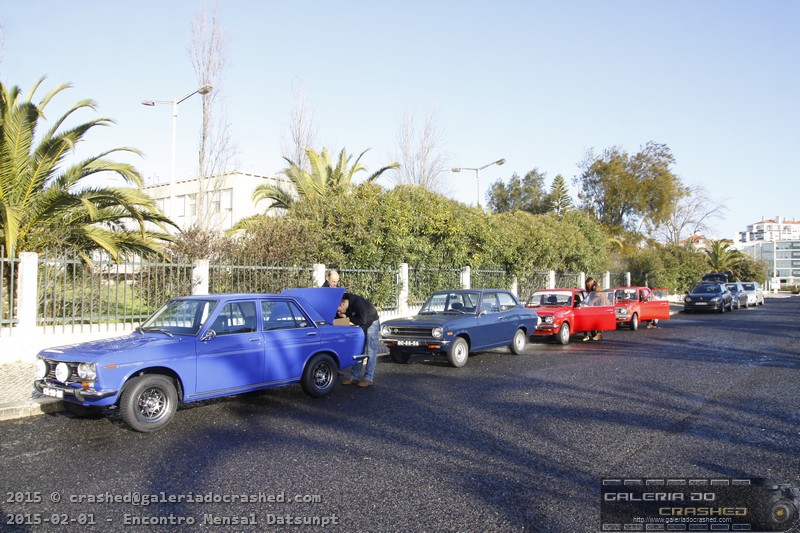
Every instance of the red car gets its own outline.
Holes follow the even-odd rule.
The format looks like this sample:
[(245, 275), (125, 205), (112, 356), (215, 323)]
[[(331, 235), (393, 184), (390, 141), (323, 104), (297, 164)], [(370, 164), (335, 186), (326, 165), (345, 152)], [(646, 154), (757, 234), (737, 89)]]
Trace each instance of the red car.
[(576, 288), (543, 289), (533, 293), (526, 304), (527, 308), (535, 309), (540, 318), (540, 323), (534, 332), (534, 336), (554, 336), (557, 341), (564, 345), (568, 344), (573, 334), (591, 331), (606, 331), (616, 329), (616, 318), (614, 302), (614, 291), (608, 290), (591, 293), (587, 296), (585, 292)]
[(609, 289), (615, 292), (616, 310), (616, 321), (619, 326), (625, 325), (635, 332), (643, 321), (654, 325), (658, 320), (670, 318), (669, 305), (667, 298), (668, 290), (663, 288), (651, 289), (647, 287), (640, 287), (626, 286)]

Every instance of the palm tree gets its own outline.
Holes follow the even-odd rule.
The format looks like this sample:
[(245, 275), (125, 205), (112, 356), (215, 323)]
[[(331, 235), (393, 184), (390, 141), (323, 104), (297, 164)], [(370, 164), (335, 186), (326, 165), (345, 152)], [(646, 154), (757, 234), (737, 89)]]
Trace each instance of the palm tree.
[[(254, 190), (252, 197), (255, 203), (265, 200), (271, 200), (271, 208), (288, 208), (296, 202), (302, 200), (323, 198), (330, 195), (339, 195), (349, 193), (354, 175), (366, 168), (358, 162), (368, 150), (363, 151), (350, 167), (351, 156), (347, 156), (346, 149), (342, 149), (335, 166), (326, 147), (319, 153), (308, 147), (305, 151), (308, 158), (310, 171), (303, 170), (300, 163), (284, 157), (289, 166), (280, 172), (290, 180), (293, 187), (266, 184), (260, 185)], [(376, 179), (387, 170), (399, 168), (399, 163), (393, 162), (369, 176), (366, 181), (370, 182)]]
[(721, 240), (709, 241), (709, 247), (704, 250), (711, 270), (715, 272), (731, 272), (741, 260), (742, 253), (738, 250), (731, 248), (728, 242)]
[[(133, 166), (108, 160), (109, 155), (119, 152), (140, 153), (134, 149), (126, 147), (112, 149), (67, 166), (66, 161), (89, 131), (98, 126), (108, 126), (114, 123), (111, 119), (98, 118), (71, 128), (62, 128), (72, 114), (85, 108), (96, 110), (92, 100), (81, 100), (55, 121), (50, 129), (37, 138), (37, 127), (45, 118), (45, 109), (54, 97), (72, 85), (63, 84), (48, 92), (37, 105), (31, 100), (45, 77), (39, 79), (24, 99), (16, 86), (9, 89), (0, 82), (0, 241), (7, 257), (15, 257), (19, 251), (38, 251), (49, 245), (58, 244), (73, 249), (88, 261), (92, 251), (103, 249), (116, 260), (121, 253), (161, 251), (163, 243), (172, 239), (164, 232), (148, 230), (147, 223), (153, 223), (162, 230), (169, 221), (157, 208), (154, 201), (141, 190), (142, 178)], [(103, 173), (113, 173), (135, 187), (88, 186), (88, 179)]]

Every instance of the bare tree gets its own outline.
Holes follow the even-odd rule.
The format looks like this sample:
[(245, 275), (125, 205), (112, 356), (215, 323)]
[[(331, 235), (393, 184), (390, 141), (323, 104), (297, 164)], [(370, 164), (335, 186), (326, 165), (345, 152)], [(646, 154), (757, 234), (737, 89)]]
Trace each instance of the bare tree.
[(723, 201), (714, 197), (700, 184), (682, 188), (681, 196), (676, 204), (675, 211), (669, 219), (657, 228), (657, 237), (663, 241), (677, 245), (689, 237), (707, 232), (711, 229), (711, 224), (714, 220), (722, 218), (727, 209)]
[(314, 147), (317, 142), (318, 130), (314, 116), (314, 110), (310, 103), (306, 93), (299, 80), (295, 78), (292, 82), (293, 104), (289, 127), (291, 137), (288, 141), (282, 137), (281, 143), (283, 157), (294, 162), (304, 171), (310, 171), (309, 161), (306, 150)]
[(222, 76), (227, 64), (227, 38), (219, 21), (218, 4), (215, 3), (210, 7), (205, 4), (201, 6), (192, 22), (191, 29), (191, 41), (187, 48), (199, 87), (209, 85), (214, 88), (211, 92), (202, 95), (203, 106), (201, 135), (198, 154), (198, 187), (196, 203), (197, 225), (203, 230), (216, 230), (222, 221), (218, 215), (220, 204), (220, 192), (224, 174), (235, 152), (230, 133), (230, 125), (225, 118), (224, 93), (222, 89)]
[(406, 113), (403, 118), (397, 134), (397, 147), (393, 159), (400, 161), (400, 167), (393, 175), (394, 184), (417, 184), (439, 193), (447, 193), (449, 188), (446, 179), (448, 175), (448, 155), (440, 149), (441, 135), (435, 124), (435, 113), (429, 112), (426, 117), (424, 126), (420, 132), (416, 129), (413, 115)]

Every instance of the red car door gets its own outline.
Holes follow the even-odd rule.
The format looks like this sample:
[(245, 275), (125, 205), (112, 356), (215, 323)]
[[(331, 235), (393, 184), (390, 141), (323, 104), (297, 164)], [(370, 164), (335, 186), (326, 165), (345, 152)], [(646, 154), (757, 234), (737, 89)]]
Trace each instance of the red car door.
[(642, 313), (639, 320), (667, 319), (670, 317), (669, 310), (669, 301), (666, 299), (668, 295), (668, 290), (664, 288), (650, 289), (641, 289), (640, 292), (642, 298), (641, 305)]
[(605, 305), (593, 305), (591, 299), (587, 298), (586, 302), (577, 307), (573, 311), (573, 318), (574, 324), (572, 329), (576, 332), (595, 331), (602, 331), (615, 330), (617, 326), (613, 291), (601, 291), (605, 297), (602, 301)]

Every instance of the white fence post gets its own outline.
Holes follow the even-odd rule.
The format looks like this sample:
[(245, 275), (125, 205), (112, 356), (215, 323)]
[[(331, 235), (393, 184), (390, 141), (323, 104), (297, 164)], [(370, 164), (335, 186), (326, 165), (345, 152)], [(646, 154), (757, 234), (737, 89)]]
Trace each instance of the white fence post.
[(209, 295), (209, 280), (210, 264), (208, 259), (198, 259), (194, 264), (192, 271), (192, 295)]
[(461, 272), (461, 288), (466, 289), (471, 289), (471, 266), (464, 266)]
[(631, 286), (631, 274), (629, 271), (625, 273), (625, 282), (626, 286)]
[(512, 281), (510, 289), (513, 294), (518, 297), (519, 297), (518, 290), (518, 279), (516, 275), (512, 276)]
[(326, 269), (326, 265), (324, 264), (315, 263), (312, 267), (313, 271), (313, 275), (314, 285), (318, 287), (322, 286), (325, 281)]
[(398, 313), (402, 316), (406, 316), (408, 312), (409, 282), (409, 265), (406, 263), (401, 263), (398, 273), (400, 289), (398, 296)]
[[(30, 332), (34, 330), (36, 326), (38, 307), (38, 254), (33, 252), (22, 252), (18, 255), (20, 256), (18, 279), (17, 329), (22, 333)], [(9, 299), (13, 298), (12, 294)]]
[(581, 289), (585, 288), (586, 282), (586, 273), (584, 272), (579, 272), (578, 283), (578, 288), (582, 288)]
[(548, 284), (547, 288), (552, 289), (556, 288), (556, 273), (554, 270), (550, 270), (549, 272), (548, 270)]
[(611, 287), (610, 275), (610, 271), (606, 271), (603, 275), (603, 284), (602, 284), (604, 289), (607, 289)]

